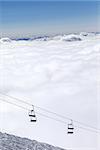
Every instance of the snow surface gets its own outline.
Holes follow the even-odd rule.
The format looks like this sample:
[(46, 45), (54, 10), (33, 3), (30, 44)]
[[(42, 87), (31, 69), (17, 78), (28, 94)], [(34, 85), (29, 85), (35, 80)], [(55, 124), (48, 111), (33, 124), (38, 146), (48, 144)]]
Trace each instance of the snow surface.
[(43, 143), (38, 142), (34, 140), (35, 141), (30, 140), (26, 138), (22, 138), (12, 135), (7, 134), (5, 133), (1, 133), (0, 131), (0, 150), (65, 150), (57, 147), (56, 147)]
[[(41, 107), (60, 113), (63, 115), (87, 124), (93, 126), (100, 128), (100, 102), (99, 98), (100, 74), (100, 66), (99, 62), (100, 56), (100, 34), (88, 33), (80, 33), (82, 34), (60, 35), (53, 37), (49, 37), (33, 39), (25, 41), (26, 40), (12, 40), (8, 38), (0, 40), (0, 92), (17, 97)], [(87, 131), (76, 128), (73, 136), (67, 136), (67, 124), (65, 125), (55, 121), (37, 115), (38, 121), (37, 123), (32, 125), (29, 121), (27, 113), (19, 108), (10, 105), (0, 101), (0, 128), (2, 132), (6, 132), (17, 135), (22, 136), (52, 144), (57, 146), (67, 148), (85, 149), (97, 150), (99, 138), (100, 138), (97, 134)], [(12, 102), (16, 102), (12, 99), (9, 99), (1, 95), (0, 97), (7, 99)]]

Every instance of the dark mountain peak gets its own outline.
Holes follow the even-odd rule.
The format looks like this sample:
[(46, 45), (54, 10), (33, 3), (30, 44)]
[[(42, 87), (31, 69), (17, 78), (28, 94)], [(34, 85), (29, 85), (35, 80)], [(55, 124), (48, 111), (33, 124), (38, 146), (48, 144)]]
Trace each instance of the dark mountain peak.
[(4, 133), (1, 133), (0, 131), (0, 150), (65, 150), (63, 149), (49, 145), (50, 144), (41, 143), (34, 140), (31, 140), (27, 138), (23, 138), (16, 136)]

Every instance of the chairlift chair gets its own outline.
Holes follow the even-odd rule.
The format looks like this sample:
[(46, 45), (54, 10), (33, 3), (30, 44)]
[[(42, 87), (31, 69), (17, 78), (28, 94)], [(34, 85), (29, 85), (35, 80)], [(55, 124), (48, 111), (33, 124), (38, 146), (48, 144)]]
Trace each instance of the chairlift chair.
[(31, 107), (33, 107), (29, 112), (30, 122), (36, 122), (37, 120), (34, 109), (34, 106)]
[(66, 133), (70, 134), (73, 134), (74, 133), (73, 129), (74, 131), (73, 121), (71, 119), (71, 123), (68, 124), (68, 132)]

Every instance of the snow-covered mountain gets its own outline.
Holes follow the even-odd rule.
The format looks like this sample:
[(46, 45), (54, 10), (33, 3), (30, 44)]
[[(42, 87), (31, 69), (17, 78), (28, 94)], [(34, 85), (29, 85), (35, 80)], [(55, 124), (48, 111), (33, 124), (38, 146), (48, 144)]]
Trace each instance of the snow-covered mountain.
[(63, 149), (49, 145), (50, 144), (41, 143), (34, 140), (26, 139), (28, 138), (23, 138), (12, 135), (7, 134), (5, 133), (1, 133), (0, 131), (0, 150), (65, 150)]
[[(66, 34), (50, 36), (34, 36), (30, 38), (21, 38), (13, 39), (13, 40), (17, 41), (59, 41), (57, 42), (62, 41), (68, 42), (81, 41), (83, 40), (87, 37), (89, 37), (97, 35), (99, 33), (90, 33), (86, 32), (82, 32), (80, 33)], [(12, 39), (11, 39), (7, 37), (3, 38), (1, 38), (0, 41), (0, 43), (5, 43), (13, 41), (12, 40)]]
[(0, 41), (0, 43), (11, 42), (11, 39), (7, 37), (3, 38), (1, 38)]

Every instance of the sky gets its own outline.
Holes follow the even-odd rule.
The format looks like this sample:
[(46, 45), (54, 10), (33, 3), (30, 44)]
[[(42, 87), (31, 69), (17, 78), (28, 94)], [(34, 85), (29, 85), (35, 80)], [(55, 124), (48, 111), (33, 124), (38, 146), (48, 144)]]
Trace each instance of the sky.
[(7, 1), (3, 0), (5, 1), (0, 1), (0, 32), (2, 36), (28, 36), (40, 34), (52, 34), (67, 33), (71, 32), (90, 31), (88, 32), (94, 31), (98, 31), (98, 11), (97, 7), (99, 2), (91, 1), (54, 1), (56, 2), (48, 1), (50, 2), (44, 1)]

